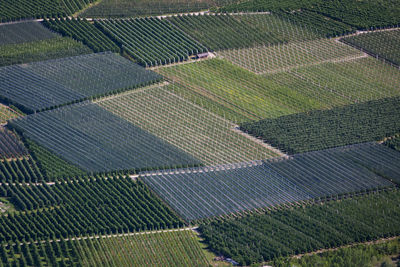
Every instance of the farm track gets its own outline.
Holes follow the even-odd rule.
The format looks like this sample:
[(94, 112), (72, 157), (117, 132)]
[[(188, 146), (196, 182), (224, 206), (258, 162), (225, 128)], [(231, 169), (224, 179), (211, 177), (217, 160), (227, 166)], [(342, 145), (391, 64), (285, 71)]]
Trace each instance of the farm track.
[[(68, 241), (83, 240), (90, 239), (110, 238), (121, 237), (129, 236), (148, 235), (160, 233), (176, 232), (185, 231), (193, 231), (197, 234), (198, 234), (198, 230), (197, 232), (198, 226), (193, 227), (179, 228), (175, 229), (161, 230), (148, 231), (119, 234), (101, 235), (90, 236), (86, 236), (67, 238), (63, 240)], [(47, 242), (46, 240), (41, 240), (43, 241), (35, 241), (32, 243), (37, 244), (41, 243), (43, 244)], [(49, 242), (61, 242), (61, 239), (52, 239), (54, 240), (49, 240)], [(24, 244), (31, 244), (31, 242), (27, 242)], [(13, 246), (17, 244), (18, 243), (12, 243)], [(22, 245), (25, 243), (21, 243), (18, 245)], [(5, 244), (8, 245), (10, 244)]]
[(395, 236), (391, 237), (383, 238), (371, 241), (355, 243), (345, 245), (333, 248), (323, 249), (307, 253), (294, 255), (290, 258), (295, 258), (299, 259), (303, 257), (304, 256), (310, 256), (323, 253), (326, 252), (336, 251), (343, 248), (347, 248), (354, 247), (360, 245), (370, 245), (379, 244), (394, 240), (400, 237), (400, 236)]

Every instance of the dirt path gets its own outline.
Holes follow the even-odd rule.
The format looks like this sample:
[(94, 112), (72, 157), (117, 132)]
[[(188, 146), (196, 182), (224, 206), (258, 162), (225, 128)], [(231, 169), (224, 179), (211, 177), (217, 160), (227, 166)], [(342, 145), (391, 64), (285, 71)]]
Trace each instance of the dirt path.
[(296, 258), (299, 259), (304, 256), (309, 256), (326, 252), (332, 251), (336, 251), (340, 249), (345, 248), (354, 247), (358, 245), (370, 245), (384, 243), (388, 241), (394, 240), (400, 237), (398, 236), (393, 236), (395, 237), (383, 238), (377, 240), (359, 243), (355, 243), (342, 246), (334, 248), (325, 249), (321, 249), (316, 251), (311, 252), (292, 256), (292, 258)]
[(382, 29), (372, 30), (360, 31), (358, 30), (354, 33), (338, 37), (334, 38), (336, 41), (336, 39), (339, 40), (343, 38), (354, 36), (367, 33), (380, 32), (391, 31), (396, 30), (400, 30), (400, 27), (393, 27), (395, 28), (390, 28)]
[[(148, 231), (119, 234), (102, 235), (88, 236), (84, 236), (68, 238), (64, 239), (66, 241), (84, 240), (91, 239), (109, 238), (122, 237), (130, 236), (147, 235), (155, 234), (160, 233), (176, 232), (185, 231), (193, 231), (197, 234), (198, 234), (198, 230), (197, 232), (198, 227), (196, 226), (194, 227), (190, 227), (173, 229), (161, 230)], [(40, 241), (34, 241), (35, 244), (48, 242), (46, 240), (42, 240)], [(48, 240), (51, 242), (61, 242), (61, 239), (55, 239), (53, 240)], [(26, 242), (26, 244), (31, 244), (31, 242)], [(19, 245), (23, 245), (25, 243), (19, 243)], [(16, 245), (16, 242), (11, 245)], [(7, 243), (6, 246), (8, 245)]]

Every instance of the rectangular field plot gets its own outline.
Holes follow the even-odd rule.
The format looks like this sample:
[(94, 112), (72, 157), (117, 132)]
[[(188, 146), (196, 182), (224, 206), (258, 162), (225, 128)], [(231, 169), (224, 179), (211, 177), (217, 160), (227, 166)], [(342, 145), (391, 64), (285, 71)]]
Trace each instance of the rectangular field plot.
[(74, 241), (74, 245), (77, 249), (82, 266), (169, 266), (173, 267), (178, 266), (195, 266), (200, 267), (209, 266), (195, 233), (191, 230), (174, 230), (171, 232), (149, 233), (139, 233), (123, 236), (91, 239)]
[(53, 107), (92, 97), (106, 94), (151, 83), (160, 79), (159, 75), (143, 68), (118, 55), (111, 53), (99, 53), (67, 58), (57, 59), (21, 65), (16, 65), (0, 68), (0, 94), (11, 101), (20, 105), (31, 111), (35, 111)]
[(400, 97), (387, 98), (325, 110), (318, 110), (284, 116), (274, 119), (266, 119), (254, 122), (244, 123), (241, 126), (242, 129), (252, 135), (263, 139), (269, 144), (291, 154), (324, 149), (358, 143), (383, 140), (386, 137), (394, 136), (400, 132)]
[(232, 163), (273, 157), (277, 155), (274, 151), (234, 131), (234, 124), (189, 102), (177, 95), (171, 92), (168, 86), (156, 86), (126, 93), (101, 100), (97, 104), (116, 115), (167, 142), (177, 147), (198, 159), (203, 163), (209, 165)]
[(100, 28), (120, 44), (124, 50), (140, 64), (144, 66), (154, 66), (173, 63), (188, 59), (189, 56), (198, 54), (207, 51), (205, 47), (176, 28), (166, 21), (155, 18), (146, 18), (144, 19), (138, 18), (127, 20), (99, 20), (95, 21), (96, 25)]
[(59, 35), (52, 32), (46, 28), (39, 22), (33, 21), (28, 22), (24, 22), (9, 24), (0, 25), (0, 45), (12, 44), (16, 44), (28, 42), (44, 40), (53, 38)]
[(391, 30), (381, 31), (376, 32), (364, 33), (348, 37), (342, 38), (341, 41), (354, 46), (373, 55), (386, 60), (400, 66), (400, 28), (395, 30)]
[(92, 51), (85, 45), (70, 38), (64, 37), (58, 37), (49, 39), (16, 44), (0, 45), (0, 67), (9, 65), (27, 63), (58, 58), (75, 56), (85, 54), (92, 53)]
[(344, 61), (356, 58), (367, 57), (360, 51), (350, 46), (345, 45), (332, 39), (318, 39), (314, 40), (306, 40), (273, 45), (257, 46), (250, 48), (225, 50), (218, 52), (218, 55), (232, 62), (237, 65), (259, 74), (273, 73), (286, 71), (297, 67), (313, 65), (325, 62), (337, 62)]
[(13, 158), (20, 157), (27, 154), (27, 152), (23, 144), (14, 133), (10, 131), (5, 128), (0, 126), (0, 159), (5, 158)]
[(298, 93), (325, 104), (328, 109), (336, 106), (340, 106), (400, 95), (400, 72), (398, 69), (371, 57), (367, 57), (341, 62), (329, 62), (306, 67), (294, 68), (285, 72), (265, 75), (265, 77), (290, 88)]
[[(202, 96), (208, 102), (214, 103), (234, 114), (231, 119), (236, 122), (241, 121), (255, 120), (258, 118), (272, 118), (308, 110), (313, 109), (324, 108), (325, 105), (316, 101), (272, 80), (239, 67), (225, 60), (217, 59), (211, 59), (194, 63), (177, 65), (158, 68), (156, 71), (178, 84), (186, 88), (185, 95), (188, 92)], [(213, 111), (218, 114), (224, 116), (224, 109)]]
[(88, 171), (97, 172), (149, 168), (159, 168), (171, 166), (194, 165), (200, 162), (179, 149), (117, 116), (94, 104), (87, 102), (54, 110), (37, 113), (15, 120), (9, 123), (29, 138), (46, 148), (58, 156)]
[[(385, 173), (396, 179), (400, 179), (400, 153), (382, 145), (368, 144), (295, 155), (288, 158), (278, 158), (262, 161), (258, 161), (213, 167), (204, 167), (165, 171), (157, 173), (141, 173), (141, 178), (177, 212), (187, 221), (222, 215), (260, 208), (274, 207), (278, 205), (322, 197), (392, 186), (393, 184), (372, 171), (368, 167), (375, 169), (390, 169), (391, 173)], [(364, 166), (364, 163), (373, 161), (375, 165)]]

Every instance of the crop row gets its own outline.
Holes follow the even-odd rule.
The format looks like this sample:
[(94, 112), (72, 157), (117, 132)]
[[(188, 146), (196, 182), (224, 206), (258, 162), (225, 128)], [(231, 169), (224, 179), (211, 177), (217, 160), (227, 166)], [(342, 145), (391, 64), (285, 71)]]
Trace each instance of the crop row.
[(198, 160), (174, 146), (162, 140), (148, 132), (111, 113), (95, 104), (86, 102), (57, 109), (38, 113), (14, 120), (9, 123), (28, 138), (49, 150), (56, 155), (87, 171), (98, 172), (120, 170), (155, 168), (192, 165), (199, 164)]
[(33, 2), (29, 0), (5, 0), (0, 2), (0, 22), (10, 21), (33, 18), (54, 17), (64, 16), (71, 15), (81, 9), (93, 2), (97, 0), (37, 0)]
[(332, 248), (356, 242), (364, 242), (385, 237), (396, 236), (400, 234), (400, 226), (398, 222), (400, 218), (399, 205), (400, 193), (397, 189), (393, 191), (377, 193), (364, 196), (305, 207), (299, 207), (292, 209), (282, 209), (240, 218), (227, 220), (224, 222), (216, 221), (200, 226), (199, 230), (212, 250), (225, 256), (231, 257), (242, 265), (248, 265), (255, 262), (265, 262), (279, 257), (304, 253), (326, 248)]
[(27, 152), (23, 144), (22, 143), (15, 134), (3, 127), (0, 127), (0, 158), (11, 158), (20, 157), (26, 154)]
[(394, 97), (341, 107), (330, 109), (332, 110), (316, 110), (305, 113), (301, 113), (280, 117), (276, 119), (267, 119), (255, 122), (244, 123), (240, 126), (244, 131), (261, 138), (270, 144), (280, 149), (289, 153), (298, 153), (335, 147), (357, 143), (382, 140), (386, 137), (392, 136), (400, 132), (400, 121), (395, 119), (400, 116), (400, 101), (399, 97)]
[(400, 154), (382, 145), (370, 144), (359, 146), (300, 154), (287, 158), (276, 158), (264, 161), (207, 167), (194, 168), (172, 171), (163, 171), (159, 174), (155, 173), (142, 173), (142, 179), (176, 211), (186, 220), (189, 221), (250, 210), (268, 208), (301, 201), (385, 187), (394, 185), (376, 174), (379, 170), (388, 178), (393, 178), (400, 183)]
[(119, 47), (101, 31), (91, 23), (86, 20), (65, 18), (67, 19), (53, 19), (45, 20), (44, 24), (51, 29), (62, 34), (64, 36), (68, 36), (80, 41), (92, 49), (95, 53), (108, 51), (119, 52)]
[(181, 221), (164, 206), (149, 190), (143, 183), (134, 181), (128, 178), (107, 177), (109, 178), (96, 177), (57, 183), (50, 185), (43, 184), (39, 185), (12, 185), (0, 187), (2, 197), (8, 197), (14, 205), (20, 211), (8, 216), (0, 214), (0, 242), (11, 240), (16, 241), (34, 239), (32, 240), (57, 239), (63, 237), (114, 233), (123, 231), (128, 232), (150, 229), (162, 229), (181, 226)]
[(191, 56), (207, 51), (204, 47), (174, 27), (166, 21), (155, 18), (147, 18), (141, 19), (120, 20), (99, 20), (95, 21), (95, 25), (99, 27), (113, 39), (130, 55), (142, 65), (147, 66), (161, 65), (186, 60)]
[(28, 111), (34, 111), (41, 110), (83, 100), (89, 98), (120, 91), (140, 86), (157, 81), (161, 78), (158, 74), (143, 68), (118, 55), (111, 53), (98, 53), (86, 55), (38, 62), (25, 65), (16, 65), (0, 68), (0, 94), (5, 98), (21, 106)]

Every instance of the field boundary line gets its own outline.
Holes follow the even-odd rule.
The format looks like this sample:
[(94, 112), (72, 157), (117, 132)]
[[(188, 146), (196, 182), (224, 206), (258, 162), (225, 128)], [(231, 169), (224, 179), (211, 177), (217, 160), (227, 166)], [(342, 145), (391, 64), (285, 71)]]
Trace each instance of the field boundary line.
[(169, 85), (170, 83), (169, 81), (165, 81), (161, 83), (156, 83), (148, 86), (142, 87), (141, 88), (128, 90), (120, 93), (105, 97), (97, 99), (98, 100), (93, 100), (92, 103), (99, 103), (104, 102), (118, 98), (136, 93), (142, 92), (148, 90), (159, 87), (163, 87)]
[(279, 149), (275, 147), (274, 147), (261, 139), (255, 137), (241, 130), (239, 125), (235, 125), (235, 127), (233, 128), (231, 128), (231, 130), (247, 138), (254, 142), (259, 144), (264, 147), (278, 154), (278, 157), (288, 157), (288, 155)]
[[(132, 232), (120, 234), (116, 234), (96, 235), (91, 235), (75, 237), (67, 238), (63, 239), (66, 241), (75, 241), (79, 240), (96, 239), (107, 238), (124, 237), (129, 236), (148, 235), (162, 233), (177, 232), (188, 231), (192, 231), (198, 234), (198, 230), (197, 232), (198, 226), (194, 226), (192, 227), (180, 228), (157, 230), (138, 232)], [(42, 244), (47, 242), (47, 240), (42, 240), (38, 241), (33, 241), (34, 244)], [(61, 239), (52, 239), (48, 241), (51, 242), (61, 242)], [(11, 244), (14, 246), (18, 244), (18, 243), (13, 243)], [(30, 244), (33, 242), (26, 242), (25, 244)], [(23, 245), (24, 243), (19, 243), (19, 244), (19, 245)], [(8, 246), (9, 244), (5, 244), (5, 246)]]

